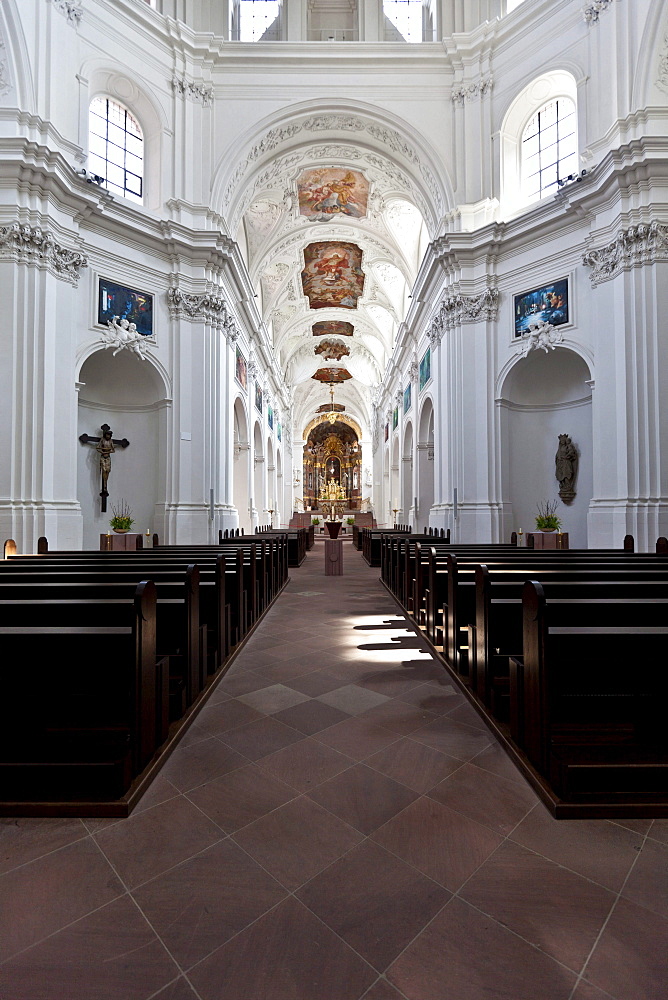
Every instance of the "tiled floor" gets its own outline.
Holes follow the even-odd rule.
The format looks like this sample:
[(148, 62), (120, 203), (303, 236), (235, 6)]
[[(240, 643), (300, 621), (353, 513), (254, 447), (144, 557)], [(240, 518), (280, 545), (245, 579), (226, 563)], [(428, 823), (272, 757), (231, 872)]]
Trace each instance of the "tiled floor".
[(253, 636), (133, 816), (125, 820), (0, 820), (0, 999), (9, 1000), (408, 1000), (663, 1000), (668, 997), (668, 821), (554, 821), (412, 633), (406, 631), (377, 576), (344, 539), (345, 576), (326, 578), (320, 540)]

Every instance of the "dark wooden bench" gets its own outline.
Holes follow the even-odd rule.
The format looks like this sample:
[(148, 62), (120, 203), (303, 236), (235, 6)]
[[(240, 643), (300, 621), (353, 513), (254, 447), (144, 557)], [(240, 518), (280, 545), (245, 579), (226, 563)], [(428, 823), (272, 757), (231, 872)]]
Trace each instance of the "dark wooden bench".
[[(617, 609), (617, 623), (600, 626), (566, 625), (570, 609), (566, 604), (554, 605), (538, 581), (526, 581), (523, 590), (523, 657), (511, 659), (511, 691), (515, 702), (510, 736), (561, 802), (561, 814), (573, 813), (578, 806), (587, 808), (589, 815), (631, 815), (641, 809), (643, 815), (668, 815), (668, 741), (664, 715), (668, 685), (665, 666), (668, 635), (664, 605), (647, 605), (656, 612), (650, 625), (651, 611), (645, 611), (643, 624), (637, 622), (637, 609)], [(573, 605), (574, 622), (581, 608)]]
[(1, 813), (11, 816), (17, 803), (69, 801), (75, 816), (80, 802), (113, 799), (124, 794), (135, 777), (146, 767), (165, 737), (168, 692), (167, 683), (168, 661), (156, 659), (156, 592), (152, 581), (141, 581), (122, 613), (120, 604), (115, 606), (113, 619), (105, 624), (90, 624), (100, 617), (100, 606), (79, 602), (79, 624), (54, 625), (49, 614), (42, 622), (39, 605), (27, 603), (32, 623), (0, 625), (1, 671), (4, 702), (8, 707), (0, 736), (0, 786), (2, 790)]

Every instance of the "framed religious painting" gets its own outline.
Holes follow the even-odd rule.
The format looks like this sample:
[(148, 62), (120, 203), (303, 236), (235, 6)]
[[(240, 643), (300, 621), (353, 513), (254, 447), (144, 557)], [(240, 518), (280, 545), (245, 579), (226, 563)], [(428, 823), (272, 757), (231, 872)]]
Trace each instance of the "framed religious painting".
[(420, 362), (419, 367), (419, 393), (423, 390), (431, 378), (431, 352), (428, 347)]
[(409, 382), (404, 391), (403, 396), (403, 411), (405, 415), (410, 409), (412, 404), (412, 386)]
[(392, 429), (393, 431), (397, 428), (398, 424), (398, 416), (399, 412), (398, 407), (395, 407), (392, 414)]
[(118, 284), (108, 279), (98, 278), (97, 324), (105, 326), (115, 318), (123, 325), (123, 320), (128, 324), (135, 324), (136, 332), (143, 336), (153, 336), (153, 294)]
[(277, 437), (279, 442), (281, 442), (282, 438), (282, 425), (280, 420), (278, 420), (277, 423)]
[(565, 277), (548, 284), (542, 285), (531, 290), (514, 296), (514, 336), (518, 338), (529, 332), (532, 325), (547, 323), (555, 327), (571, 323), (570, 311), (569, 278)]
[(261, 414), (263, 410), (263, 394), (262, 389), (256, 382), (255, 387), (255, 407)]
[(384, 433), (384, 440), (388, 442), (389, 434), (389, 422), (385, 422)]
[(237, 344), (236, 347), (236, 358), (235, 377), (245, 392), (247, 390), (247, 361)]
[(271, 430), (273, 430), (274, 424), (274, 414), (272, 406), (268, 403), (267, 410), (267, 415), (268, 425)]

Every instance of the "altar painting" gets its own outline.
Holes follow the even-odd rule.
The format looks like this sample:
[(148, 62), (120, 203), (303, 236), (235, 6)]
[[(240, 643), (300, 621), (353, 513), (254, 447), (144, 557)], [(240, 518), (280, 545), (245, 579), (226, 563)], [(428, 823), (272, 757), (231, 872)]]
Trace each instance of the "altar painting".
[(334, 336), (353, 336), (354, 327), (351, 323), (335, 320), (333, 321), (324, 321), (313, 324), (312, 331), (314, 336), (321, 336), (325, 335)]
[(362, 263), (362, 251), (356, 244), (334, 241), (311, 243), (304, 250), (305, 266), (301, 273), (304, 294), (308, 297), (311, 308), (357, 308), (357, 300), (363, 293), (365, 277), (361, 267)]
[(313, 222), (331, 222), (335, 217), (343, 215), (354, 218), (366, 217), (369, 189), (369, 185), (364, 175), (357, 171), (339, 167), (327, 167), (305, 170), (298, 179), (297, 183), (300, 214)]

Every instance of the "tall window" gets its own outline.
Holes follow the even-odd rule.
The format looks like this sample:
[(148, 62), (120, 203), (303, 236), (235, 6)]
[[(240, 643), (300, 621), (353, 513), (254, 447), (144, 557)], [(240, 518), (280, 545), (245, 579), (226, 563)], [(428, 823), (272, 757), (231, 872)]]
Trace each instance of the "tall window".
[(385, 39), (416, 43), (428, 40), (433, 40), (433, 20), (431, 14), (431, 4), (422, 0), (383, 0), (383, 13), (385, 17)]
[(568, 98), (562, 97), (551, 101), (534, 114), (525, 128), (522, 137), (522, 172), (524, 196), (529, 200), (554, 194), (558, 189), (558, 182), (577, 172), (576, 127), (575, 103)]
[(281, 37), (280, 30), (281, 0), (235, 0), (232, 7), (232, 39), (245, 42), (270, 41), (279, 41)]
[(143, 201), (143, 136), (139, 124), (126, 108), (111, 99), (101, 97), (93, 100), (89, 109), (89, 155), (88, 168), (90, 172), (104, 178), (104, 185), (109, 191), (139, 203)]

